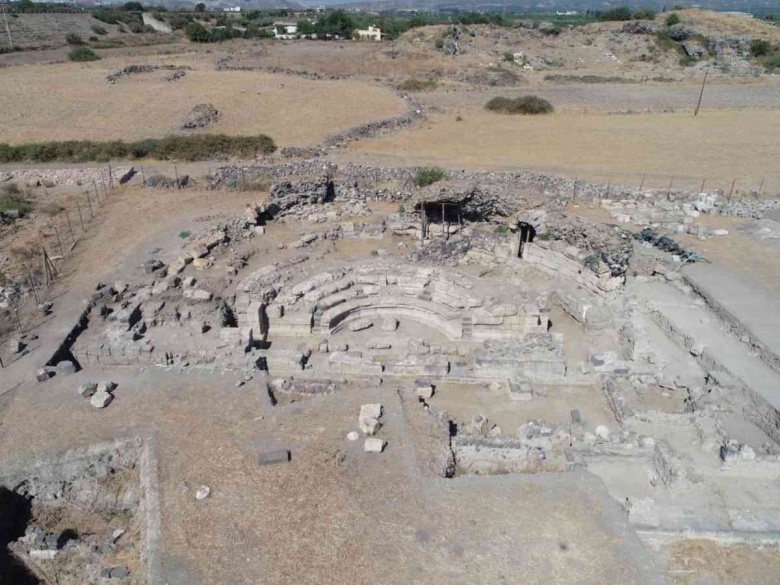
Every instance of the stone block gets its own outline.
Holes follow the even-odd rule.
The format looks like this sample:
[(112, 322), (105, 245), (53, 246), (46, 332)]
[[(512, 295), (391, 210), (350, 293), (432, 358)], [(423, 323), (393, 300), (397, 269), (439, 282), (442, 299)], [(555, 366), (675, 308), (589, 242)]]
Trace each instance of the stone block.
[(362, 432), (366, 435), (371, 436), (375, 435), (381, 427), (381, 423), (378, 419), (371, 417), (361, 417), (359, 420), (359, 427)]
[(349, 330), (355, 332), (367, 329), (373, 327), (373, 322), (369, 319), (359, 319), (348, 324)]
[(510, 398), (515, 401), (528, 401), (533, 400), (533, 389), (531, 384), (525, 381), (510, 380), (508, 382), (509, 394)]
[(383, 408), (381, 403), (371, 403), (362, 405), (360, 410), (359, 419), (368, 418), (373, 418), (378, 419), (382, 417), (383, 412)]
[(390, 332), (395, 332), (398, 328), (399, 324), (399, 320), (394, 317), (384, 317), (379, 328), (383, 331)]
[(97, 390), (97, 384), (92, 382), (87, 382), (78, 387), (78, 394), (86, 398), (89, 398), (93, 396)]
[(372, 438), (365, 439), (364, 447), (364, 451), (368, 453), (380, 453), (384, 450), (386, 443), (384, 440), (377, 438)]
[(290, 462), (291, 458), (291, 452), (287, 449), (279, 449), (275, 450), (267, 451), (259, 453), (257, 461), (259, 466), (264, 466)]
[(90, 398), (90, 404), (94, 407), (100, 409), (105, 408), (113, 399), (113, 395), (103, 389), (103, 391), (99, 387), (95, 394)]
[(418, 397), (427, 400), (433, 397), (434, 391), (434, 387), (429, 381), (425, 380), (417, 380), (415, 384), (415, 390)]
[(194, 268), (197, 270), (204, 270), (209, 268), (214, 264), (210, 258), (195, 258), (192, 263)]

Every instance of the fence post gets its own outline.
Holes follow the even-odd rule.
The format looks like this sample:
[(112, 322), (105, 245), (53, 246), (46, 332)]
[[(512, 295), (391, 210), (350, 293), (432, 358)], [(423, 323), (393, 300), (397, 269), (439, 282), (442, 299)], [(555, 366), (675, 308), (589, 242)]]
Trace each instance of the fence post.
[(737, 178), (734, 178), (731, 185), (730, 191), (728, 197), (728, 201), (731, 202), (732, 195), (734, 190), (736, 179)]
[(90, 199), (88, 191), (85, 191), (85, 195), (87, 200), (90, 213), (90, 219), (93, 219), (94, 217)]
[(58, 231), (56, 227), (53, 227), (58, 243), (58, 245), (60, 250), (60, 254), (63, 258), (64, 256), (64, 252), (61, 240), (59, 236)]
[(84, 233), (86, 231), (84, 226), (83, 217), (80, 208), (79, 202), (76, 199), (76, 203), (79, 217), (82, 230)]
[(71, 221), (69, 217), (69, 214), (67, 210), (65, 210), (66, 217), (68, 226), (72, 241), (72, 243), (75, 242), (75, 238), (73, 233)]

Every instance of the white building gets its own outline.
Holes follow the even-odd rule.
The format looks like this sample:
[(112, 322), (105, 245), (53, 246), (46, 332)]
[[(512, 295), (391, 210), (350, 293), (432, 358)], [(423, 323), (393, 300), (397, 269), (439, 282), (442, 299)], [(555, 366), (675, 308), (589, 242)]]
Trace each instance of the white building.
[(278, 21), (273, 23), (274, 32), (275, 38), (285, 40), (297, 38), (297, 23), (286, 21)]
[(374, 26), (369, 26), (368, 29), (363, 30), (359, 29), (355, 31), (358, 40), (377, 41), (381, 41), (381, 31), (378, 27)]

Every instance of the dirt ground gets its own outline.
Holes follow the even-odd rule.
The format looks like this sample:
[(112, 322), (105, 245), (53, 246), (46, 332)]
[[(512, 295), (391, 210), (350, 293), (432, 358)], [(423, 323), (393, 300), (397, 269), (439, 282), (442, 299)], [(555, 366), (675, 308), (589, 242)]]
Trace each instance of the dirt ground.
[(705, 177), (710, 188), (729, 188), (734, 177), (739, 177), (744, 184), (753, 177), (756, 189), (764, 176), (766, 191), (780, 191), (780, 176), (775, 171), (777, 137), (780, 133), (780, 110), (722, 110), (704, 111), (696, 118), (691, 113), (614, 115), (556, 113), (546, 116), (507, 116), (473, 108), (463, 108), (446, 114), (433, 114), (428, 122), (408, 132), (387, 135), (375, 140), (362, 142), (354, 148), (357, 160), (381, 162), (387, 165), (436, 165), (451, 168), (522, 170), (565, 175), (584, 179), (639, 184), (643, 174), (647, 174), (646, 187), (666, 187), (671, 177), (678, 185), (696, 189)]
[(197, 104), (210, 103), (220, 112), (219, 120), (205, 128), (204, 132), (245, 135), (268, 134), (281, 146), (305, 146), (319, 143), (327, 136), (376, 119), (394, 116), (404, 112), (404, 103), (388, 90), (371, 84), (354, 81), (314, 81), (293, 77), (246, 71), (215, 71), (213, 62), (180, 57), (170, 59), (158, 58), (139, 61), (154, 64), (164, 62), (197, 67), (177, 82), (164, 82), (165, 71), (129, 76), (113, 84), (105, 83), (105, 76), (139, 60), (118, 58), (90, 64), (66, 64), (34, 67), (8, 68), (0, 70), (0, 100), (4, 105), (4, 123), (0, 128), (0, 141), (14, 144), (40, 141), (89, 139), (93, 140), (136, 139), (165, 136), (177, 132), (186, 114)]

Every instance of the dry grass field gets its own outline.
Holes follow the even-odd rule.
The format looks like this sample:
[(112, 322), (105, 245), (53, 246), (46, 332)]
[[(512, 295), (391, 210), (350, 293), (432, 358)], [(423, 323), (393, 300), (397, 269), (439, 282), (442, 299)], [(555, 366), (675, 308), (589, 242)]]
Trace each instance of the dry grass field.
[[(3, 105), (3, 122), (0, 126), (0, 141), (14, 144), (41, 141), (87, 139), (100, 140), (123, 139), (128, 140), (162, 136), (177, 132), (184, 116), (197, 104), (210, 103), (220, 111), (220, 121), (207, 127), (205, 132), (237, 135), (268, 134), (281, 146), (304, 146), (318, 143), (328, 135), (373, 120), (397, 115), (404, 111), (404, 105), (392, 92), (377, 86), (355, 81), (314, 81), (293, 77), (256, 72), (214, 70), (214, 65), (202, 62), (178, 82), (167, 82), (162, 79), (168, 72), (160, 71), (123, 78), (113, 85), (104, 81), (106, 75), (125, 66), (128, 60), (112, 59), (90, 64), (68, 64), (5, 68), (0, 71), (0, 101)], [(190, 57), (175, 59), (176, 64), (191, 65), (196, 64)]]
[[(376, 140), (360, 142), (355, 149), (358, 158), (403, 165), (437, 165), (453, 168), (524, 170), (567, 175), (585, 179), (638, 181), (647, 173), (647, 186), (665, 187), (673, 176), (678, 186), (699, 184), (705, 177), (710, 186), (728, 188), (736, 176), (744, 189), (757, 188), (761, 178), (765, 178), (765, 190), (780, 190), (780, 172), (777, 168), (777, 137), (780, 133), (780, 110), (703, 110), (697, 118), (689, 112), (618, 115), (563, 113), (546, 116), (509, 116), (494, 114), (475, 108), (463, 108), (458, 111), (463, 119), (458, 122), (455, 112), (432, 115), (429, 122), (408, 132), (383, 136)], [(751, 180), (755, 180), (754, 187), (747, 187)]]

